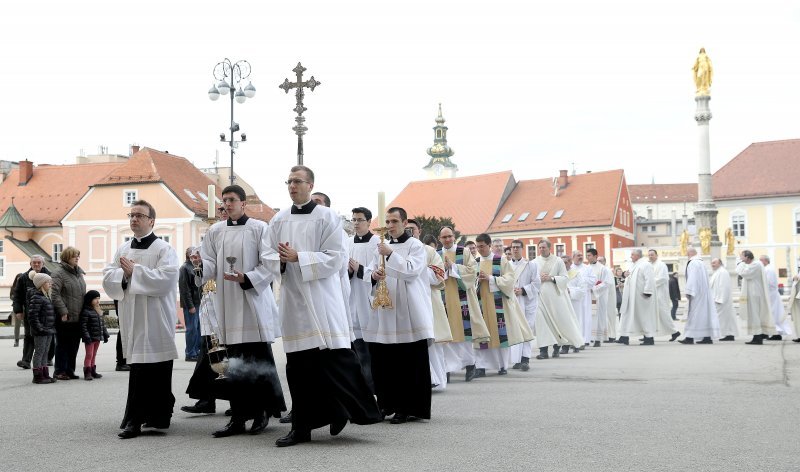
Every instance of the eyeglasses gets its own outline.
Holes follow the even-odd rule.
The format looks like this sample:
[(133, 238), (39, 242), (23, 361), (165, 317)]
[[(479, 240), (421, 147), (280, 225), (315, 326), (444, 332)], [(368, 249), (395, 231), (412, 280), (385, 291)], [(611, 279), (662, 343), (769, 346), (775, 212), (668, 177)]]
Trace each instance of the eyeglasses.
[(290, 179), (285, 182), (286, 186), (291, 185), (299, 185), (305, 183), (310, 183), (310, 182), (305, 180), (299, 179)]
[(224, 207), (220, 207), (216, 210), (221, 213), (222, 213), (226, 211)]
[(366, 222), (367, 220), (363, 218), (352, 218), (350, 221), (353, 223), (357, 223)]
[(146, 218), (150, 219), (151, 218), (149, 215), (145, 215), (140, 213), (128, 213), (127, 216), (130, 219), (141, 219)]
[(242, 201), (237, 198), (229, 197), (222, 199), (223, 203), (236, 203)]

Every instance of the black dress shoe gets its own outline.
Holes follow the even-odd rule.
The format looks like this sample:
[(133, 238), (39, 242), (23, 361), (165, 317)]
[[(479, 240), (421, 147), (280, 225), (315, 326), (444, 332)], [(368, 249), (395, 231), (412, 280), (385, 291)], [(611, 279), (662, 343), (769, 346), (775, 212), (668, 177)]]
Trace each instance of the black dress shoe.
[(523, 372), (527, 372), (528, 371), (530, 367), (528, 362), (524, 362), (526, 363), (521, 363), (521, 369)]
[(763, 338), (759, 335), (754, 335), (752, 340), (747, 342), (745, 342), (745, 344), (754, 345), (763, 345)]
[(793, 339), (792, 342), (800, 343), (800, 338), (795, 338), (797, 339)]
[(408, 415), (398, 413), (394, 415), (394, 416), (390, 422), (390, 424), (401, 424), (405, 423), (409, 421), (409, 419)]
[(211, 414), (215, 413), (215, 402), (203, 401), (198, 401), (195, 405), (185, 406), (181, 406), (181, 411), (197, 414)]
[(465, 381), (469, 382), (476, 378), (477, 374), (477, 370), (474, 365), (466, 366)]
[(773, 341), (780, 341), (782, 340), (782, 336), (778, 334), (776, 335), (774, 335), (768, 338), (768, 340)]
[(259, 434), (265, 430), (268, 424), (269, 418), (263, 413), (262, 413), (254, 419), (249, 431), (247, 432), (251, 435), (255, 435)]
[(718, 340), (720, 341), (734, 341), (735, 339), (733, 335), (729, 335), (722, 338)]
[(702, 340), (697, 342), (697, 344), (713, 344), (713, 342), (710, 337), (704, 337)]
[(512, 369), (516, 370), (520, 370), (522, 365), (519, 361), (512, 366)]
[(335, 436), (339, 434), (345, 427), (347, 423), (347, 420), (342, 420), (342, 421), (331, 423), (330, 428), (330, 434), (331, 436)]
[(601, 347), (601, 342), (599, 341), (595, 341), (593, 345), (593, 347)]
[(293, 415), (291, 409), (284, 417), (280, 418), (279, 423), (284, 424), (288, 424), (292, 423)]
[(540, 351), (539, 355), (536, 356), (536, 359), (542, 360), (543, 359), (547, 359), (549, 358), (548, 349), (547, 347), (542, 347), (538, 350)]
[(128, 439), (138, 437), (141, 433), (141, 426), (137, 424), (128, 423), (123, 430), (123, 431), (118, 434), (118, 437), (122, 439)]
[(628, 345), (629, 345), (629, 337), (627, 336), (621, 336), (616, 342), (621, 344)]
[(311, 438), (309, 430), (302, 431), (296, 430), (291, 430), (287, 435), (276, 440), (276, 446), (280, 447), (284, 447), (291, 446), (301, 443), (310, 442)]
[(481, 369), (476, 368), (475, 371), (475, 378), (486, 377), (485, 369), (483, 368), (479, 368)]
[(570, 346), (568, 345), (563, 345), (565, 346), (561, 346), (561, 354), (568, 354)]
[(605, 342), (608, 343), (614, 343), (616, 342), (616, 338), (607, 338), (609, 339)]
[(212, 433), (212, 436), (216, 438), (228, 437), (230, 436), (242, 434), (246, 432), (245, 426), (244, 422), (237, 419), (232, 418), (226, 426), (219, 430)]
[(129, 371), (131, 370), (129, 365), (125, 364), (117, 364), (115, 370), (118, 371)]
[(671, 335), (671, 337), (670, 342), (674, 341), (679, 337), (681, 333), (678, 331), (677, 331)]
[(501, 368), (498, 372), (498, 375), (507, 375), (508, 373), (508, 372), (505, 368)]
[(684, 344), (694, 344), (694, 339), (690, 337), (686, 337), (682, 340), (678, 341), (679, 343)]
[(652, 337), (645, 337), (644, 340), (640, 345), (654, 345), (654, 338)]
[(560, 356), (560, 348), (558, 345), (554, 345), (553, 348), (552, 358), (559, 358)]

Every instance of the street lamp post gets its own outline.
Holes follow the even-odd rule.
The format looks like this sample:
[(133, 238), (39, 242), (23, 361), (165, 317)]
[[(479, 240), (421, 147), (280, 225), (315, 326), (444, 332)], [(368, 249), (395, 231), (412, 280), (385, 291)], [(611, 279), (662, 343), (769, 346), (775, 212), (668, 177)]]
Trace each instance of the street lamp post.
[(210, 99), (215, 102), (220, 96), (230, 94), (230, 134), (227, 139), (225, 133), (220, 133), (220, 142), (229, 142), (230, 150), (230, 184), (233, 185), (235, 180), (234, 169), (234, 155), (239, 143), (247, 140), (246, 134), (242, 131), (240, 140), (234, 139), (234, 133), (240, 130), (239, 124), (234, 121), (234, 102), (243, 103), (249, 98), (253, 98), (256, 90), (250, 81), (247, 86), (242, 86), (242, 81), (248, 78), (251, 72), (251, 66), (247, 60), (241, 60), (234, 63), (226, 57), (224, 60), (216, 64), (213, 70), (214, 79), (219, 82), (212, 86), (208, 93)]

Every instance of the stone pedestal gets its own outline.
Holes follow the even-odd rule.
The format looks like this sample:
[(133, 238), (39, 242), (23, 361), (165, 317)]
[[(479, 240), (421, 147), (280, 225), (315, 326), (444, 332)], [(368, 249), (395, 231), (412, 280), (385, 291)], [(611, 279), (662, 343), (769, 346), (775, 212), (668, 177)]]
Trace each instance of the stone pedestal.
[(711, 244), (710, 253), (702, 256), (721, 257), (721, 244), (717, 231), (717, 210), (712, 195), (712, 178), (710, 170), (710, 157), (709, 124), (712, 114), (709, 107), (710, 96), (695, 96), (696, 106), (695, 120), (698, 126), (698, 201), (694, 214), (697, 233), (693, 239), (692, 244), (697, 248), (698, 252), (702, 252), (699, 236), (700, 230), (704, 228), (711, 228)]

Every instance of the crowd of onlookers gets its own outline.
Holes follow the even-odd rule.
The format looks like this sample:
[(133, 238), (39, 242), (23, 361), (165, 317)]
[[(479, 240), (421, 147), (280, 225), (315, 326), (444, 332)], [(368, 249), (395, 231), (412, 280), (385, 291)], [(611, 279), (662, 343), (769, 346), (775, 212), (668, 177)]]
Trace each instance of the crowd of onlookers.
[[(20, 368), (33, 370), (33, 383), (47, 384), (62, 380), (80, 379), (76, 372), (76, 365), (80, 344), (84, 343), (85, 356), (83, 366), (83, 380), (92, 380), (103, 376), (97, 372), (95, 361), (100, 342), (108, 342), (109, 337), (100, 306), (100, 293), (95, 290), (86, 291), (85, 272), (79, 267), (80, 251), (73, 247), (67, 247), (62, 251), (59, 264), (51, 273), (45, 266), (43, 257), (36, 255), (31, 258), (30, 269), (17, 275), (14, 280), (10, 293), (15, 321), (15, 346), (19, 345), (19, 325), (24, 326), (23, 351), (22, 359), (16, 363)], [(50, 375), (50, 366), (54, 367), (53, 376)]]

